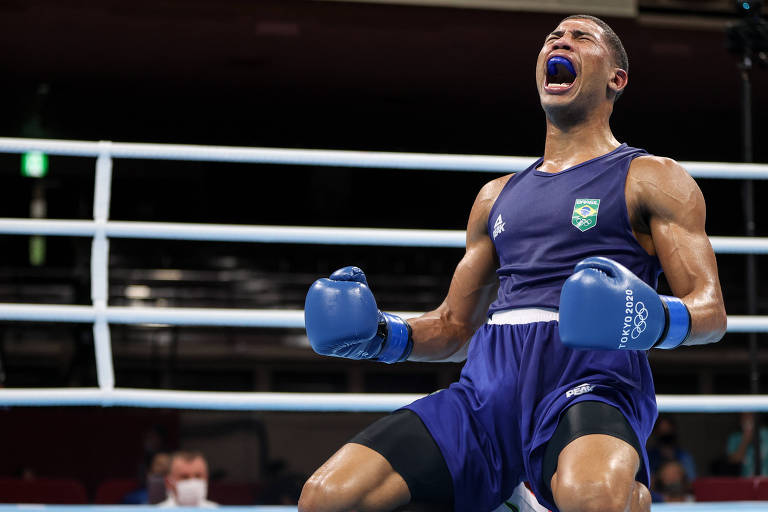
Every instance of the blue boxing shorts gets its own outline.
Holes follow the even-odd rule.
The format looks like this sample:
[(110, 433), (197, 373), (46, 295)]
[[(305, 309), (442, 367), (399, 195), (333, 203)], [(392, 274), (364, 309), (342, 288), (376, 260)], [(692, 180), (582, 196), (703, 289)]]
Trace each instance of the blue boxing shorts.
[[(454, 510), (479, 512), (492, 511), (509, 497), (521, 481), (527, 481), (540, 503), (553, 511), (558, 510), (552, 501), (549, 486), (542, 478), (544, 453), (563, 413), (570, 406), (583, 401), (602, 402), (619, 409), (643, 448), (657, 417), (654, 385), (646, 354), (642, 351), (615, 351), (573, 350), (562, 345), (558, 333), (557, 312), (543, 309), (518, 309), (495, 313), (489, 322), (478, 330), (473, 337), (459, 381), (442, 390), (414, 402), (406, 407), (418, 415), (434, 439), (444, 458), (454, 484)], [(641, 455), (643, 470), (637, 479), (649, 487), (647, 452), (643, 449)]]

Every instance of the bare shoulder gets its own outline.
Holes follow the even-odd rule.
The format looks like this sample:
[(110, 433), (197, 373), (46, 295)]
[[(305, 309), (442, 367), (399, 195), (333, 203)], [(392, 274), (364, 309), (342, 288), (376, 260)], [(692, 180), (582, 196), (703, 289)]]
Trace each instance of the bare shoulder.
[(470, 247), (473, 241), (487, 239), (487, 224), (491, 209), (505, 185), (513, 175), (509, 174), (492, 180), (484, 185), (478, 193), (471, 210), (467, 228), (467, 246)]
[(637, 157), (633, 160), (630, 169), (630, 177), (637, 179), (653, 180), (688, 179), (692, 179), (687, 171), (676, 161), (670, 158), (651, 155)]
[(477, 196), (476, 203), (490, 203), (491, 206), (495, 202), (505, 185), (514, 174), (513, 173), (491, 180), (482, 187)]
[(703, 197), (699, 188), (695, 181), (681, 164), (670, 158), (655, 156), (643, 156), (634, 159), (630, 167), (627, 179), (627, 191), (628, 201), (642, 205), (643, 209), (652, 214), (660, 214), (664, 216), (685, 211), (698, 208), (703, 206)]

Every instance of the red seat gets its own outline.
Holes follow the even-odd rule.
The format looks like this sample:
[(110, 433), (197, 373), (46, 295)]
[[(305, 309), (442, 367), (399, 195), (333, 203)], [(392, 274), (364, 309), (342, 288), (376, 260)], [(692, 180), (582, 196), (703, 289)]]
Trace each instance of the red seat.
[(757, 499), (757, 490), (758, 482), (764, 479), (736, 477), (703, 477), (693, 481), (692, 485), (694, 494), (696, 501), (745, 501)]
[(209, 482), (208, 499), (222, 505), (252, 505), (255, 501), (257, 492), (257, 488), (256, 484), (246, 483)]
[(754, 479), (757, 481), (755, 500), (768, 500), (768, 477), (762, 477)]
[(96, 491), (94, 501), (95, 504), (121, 504), (124, 497), (129, 493), (138, 489), (139, 485), (135, 478), (112, 478), (101, 482)]
[(17, 478), (0, 478), (0, 502), (9, 503), (34, 503), (57, 504), (87, 504), (88, 500), (85, 488), (82, 483), (74, 479), (66, 478), (39, 478), (32, 480), (25, 480)]

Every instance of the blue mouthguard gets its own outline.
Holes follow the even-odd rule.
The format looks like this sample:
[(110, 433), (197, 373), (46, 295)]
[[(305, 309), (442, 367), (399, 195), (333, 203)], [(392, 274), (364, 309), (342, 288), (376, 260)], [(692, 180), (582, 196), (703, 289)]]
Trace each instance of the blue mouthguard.
[(570, 61), (563, 57), (559, 56), (554, 56), (548, 60), (547, 65), (548, 75), (557, 75), (557, 70), (556, 65), (559, 64), (563, 65), (569, 72), (575, 76), (577, 75)]

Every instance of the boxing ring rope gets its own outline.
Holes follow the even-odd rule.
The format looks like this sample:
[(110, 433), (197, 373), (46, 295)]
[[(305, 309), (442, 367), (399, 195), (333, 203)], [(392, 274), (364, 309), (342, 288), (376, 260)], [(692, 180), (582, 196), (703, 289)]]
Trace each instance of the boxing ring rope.
[[(211, 146), (78, 141), (47, 139), (8, 138), (0, 137), (0, 153), (22, 153), (28, 151), (38, 151), (50, 154), (66, 156), (97, 157), (107, 152), (112, 158), (158, 159), (244, 163), (302, 165), (342, 167), (481, 172), (507, 172), (522, 171), (537, 158), (533, 157), (377, 152), (233, 147), (229, 146)], [(705, 162), (680, 162), (693, 177), (735, 179), (768, 179), (768, 165), (757, 164)]]
[[(111, 307), (107, 304), (109, 238), (132, 238), (275, 243), (379, 245), (419, 247), (464, 247), (464, 232), (459, 230), (431, 230), (327, 228), (292, 226), (252, 226), (108, 221), (113, 158), (156, 159), (369, 168), (485, 172), (513, 172), (525, 169), (536, 158), (468, 155), (411, 154), (403, 153), (222, 147), (8, 138), (0, 138), (0, 154), (39, 151), (55, 155), (96, 157), (94, 220), (0, 219), (0, 234), (92, 237), (91, 276), (92, 306), (29, 304), (0, 304), (0, 321), (41, 321), (93, 323), (98, 388), (33, 389), (0, 389), (0, 406), (90, 405), (243, 410), (361, 411), (380, 412), (389, 411), (411, 401), (421, 395), (388, 395), (190, 392), (115, 388), (109, 324), (139, 324), (303, 328), (302, 310), (277, 310)], [(768, 411), (768, 397), (715, 395), (705, 396), (662, 395), (657, 398), (662, 412), (703, 412)], [(768, 179), (768, 164), (681, 162), (693, 177), (731, 179)], [(768, 254), (768, 238), (710, 237), (716, 252), (735, 254)], [(728, 332), (768, 332), (768, 316), (729, 316)], [(403, 317), (415, 316), (416, 312), (404, 312)]]
[[(28, 504), (0, 504), (0, 512), (156, 512), (159, 508), (154, 505), (50, 505)], [(764, 502), (707, 502), (703, 503), (658, 503), (652, 504), (651, 511), (656, 512), (721, 512), (725, 511), (768, 512), (768, 505)], [(297, 506), (221, 506), (216, 509), (226, 512), (297, 512)], [(201, 508), (185, 507), (173, 507), (173, 512), (199, 512)]]
[[(176, 223), (121, 221), (106, 221), (102, 227), (98, 222), (82, 220), (20, 219), (0, 219), (0, 234), (62, 236), (74, 236), (87, 237), (103, 231), (106, 236), (112, 238), (164, 239), (171, 240), (243, 242), (317, 244), (386, 246), (449, 248), (463, 248), (465, 244), (465, 230), (392, 229), (378, 228), (348, 228), (330, 227), (229, 225), (194, 223)], [(756, 237), (752, 238), (713, 236), (710, 240), (715, 252), (726, 254), (768, 254), (768, 237)]]
[[(0, 406), (6, 407), (49, 406), (103, 406), (233, 411), (324, 412), (362, 412), (383, 413), (390, 412), (426, 395), (419, 394), (373, 393), (311, 393), (188, 391), (117, 388), (107, 390), (96, 388), (47, 388), (19, 389), (8, 388), (0, 390)], [(748, 411), (768, 412), (768, 395), (657, 395), (657, 401), (659, 412), (726, 413)]]

